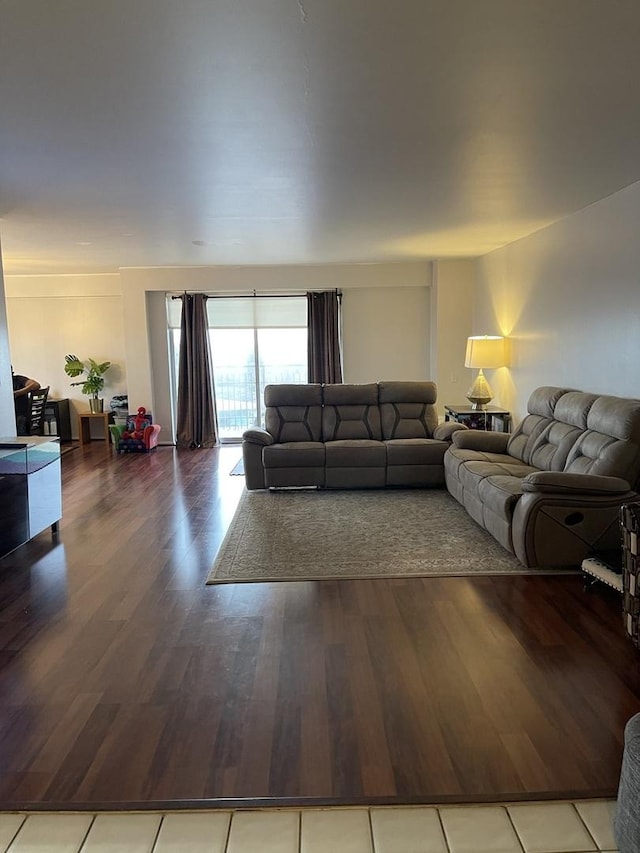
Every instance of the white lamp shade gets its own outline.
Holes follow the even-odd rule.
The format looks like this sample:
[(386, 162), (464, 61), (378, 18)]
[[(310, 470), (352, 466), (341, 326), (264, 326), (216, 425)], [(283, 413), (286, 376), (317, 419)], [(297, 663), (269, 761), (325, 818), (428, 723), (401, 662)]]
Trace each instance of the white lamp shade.
[(505, 339), (500, 336), (473, 336), (467, 338), (467, 344), (465, 360), (465, 367), (470, 368), (490, 369), (505, 366), (506, 362), (505, 355)]

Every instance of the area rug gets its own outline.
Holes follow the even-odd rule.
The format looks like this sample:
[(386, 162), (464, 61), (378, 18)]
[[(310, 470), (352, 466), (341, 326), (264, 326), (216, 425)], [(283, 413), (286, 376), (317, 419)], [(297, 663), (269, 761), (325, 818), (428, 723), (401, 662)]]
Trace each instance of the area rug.
[(464, 509), (443, 489), (311, 491), (306, 490), (260, 491), (244, 492), (206, 583), (254, 582), (335, 579), (350, 579), (522, 573), (528, 571), (469, 517)]

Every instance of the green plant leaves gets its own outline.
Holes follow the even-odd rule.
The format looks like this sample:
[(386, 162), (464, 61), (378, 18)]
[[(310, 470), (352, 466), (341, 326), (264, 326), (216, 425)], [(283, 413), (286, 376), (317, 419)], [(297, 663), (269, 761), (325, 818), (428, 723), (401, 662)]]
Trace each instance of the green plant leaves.
[(92, 358), (88, 358), (88, 364), (81, 361), (76, 355), (70, 354), (65, 356), (65, 373), (71, 377), (76, 377), (84, 374), (85, 378), (81, 381), (70, 383), (73, 386), (82, 386), (81, 390), (83, 394), (97, 397), (99, 392), (104, 388), (105, 381), (104, 375), (111, 365), (111, 362), (107, 361), (99, 363)]
[[(69, 354), (65, 356), (65, 365), (64, 369), (66, 374), (72, 377), (78, 376), (84, 372), (84, 364), (74, 355)], [(71, 383), (75, 385), (80, 383)]]

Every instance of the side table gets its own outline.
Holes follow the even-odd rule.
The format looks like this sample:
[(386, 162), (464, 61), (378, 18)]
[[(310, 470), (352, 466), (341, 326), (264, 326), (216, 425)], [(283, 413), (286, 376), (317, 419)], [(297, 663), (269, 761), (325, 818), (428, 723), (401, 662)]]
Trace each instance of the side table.
[(469, 404), (461, 405), (450, 404), (445, 406), (445, 421), (452, 421), (463, 424), (471, 429), (509, 432), (511, 425), (511, 416), (510, 412), (499, 407), (487, 405), (482, 409), (473, 409)]
[(80, 444), (81, 446), (91, 441), (91, 421), (96, 420), (103, 424), (104, 435), (104, 439), (108, 444), (111, 439), (109, 429), (109, 425), (112, 421), (113, 416), (112, 412), (94, 413), (87, 412), (78, 414), (78, 421)]

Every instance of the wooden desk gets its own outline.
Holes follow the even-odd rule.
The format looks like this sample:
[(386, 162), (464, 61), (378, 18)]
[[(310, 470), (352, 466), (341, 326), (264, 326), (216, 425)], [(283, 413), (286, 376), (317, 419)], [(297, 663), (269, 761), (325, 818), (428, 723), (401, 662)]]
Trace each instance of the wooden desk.
[(109, 443), (111, 439), (109, 429), (109, 424), (112, 423), (112, 412), (94, 413), (86, 412), (88, 413), (80, 413), (78, 417), (79, 437), (81, 446), (91, 441), (91, 421), (96, 420), (103, 424), (104, 434), (104, 440)]

